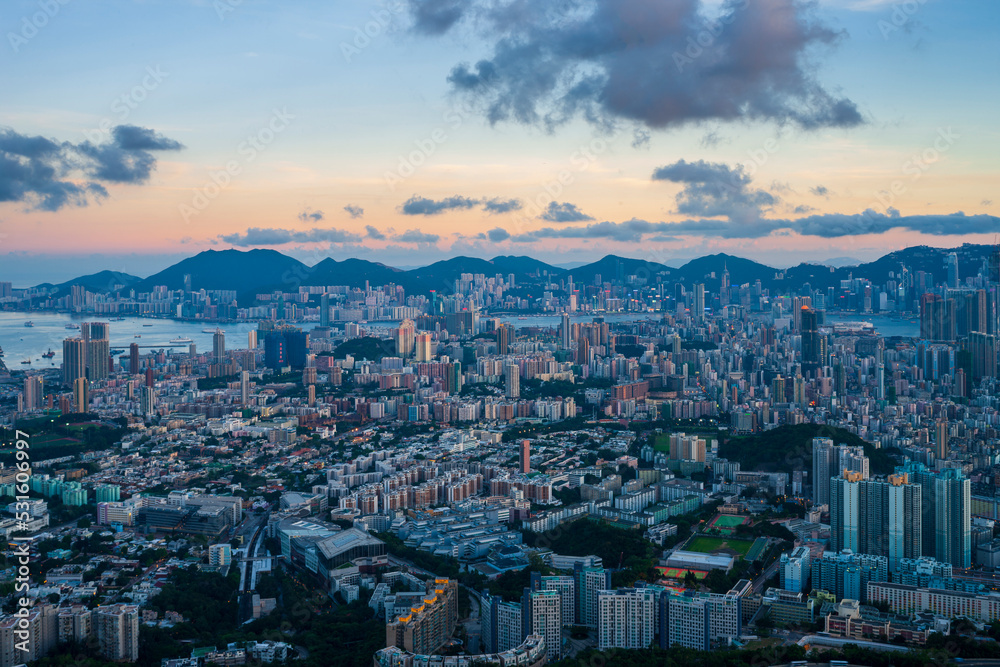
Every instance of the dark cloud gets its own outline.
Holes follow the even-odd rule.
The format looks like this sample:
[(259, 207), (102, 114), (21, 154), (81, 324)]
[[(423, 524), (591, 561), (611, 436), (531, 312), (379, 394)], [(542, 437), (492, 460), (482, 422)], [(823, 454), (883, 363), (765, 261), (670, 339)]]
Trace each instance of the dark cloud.
[(642, 148), (648, 149), (650, 147), (651, 137), (650, 132), (641, 128), (635, 128), (633, 131), (633, 136), (632, 147), (637, 149)]
[(553, 201), (549, 203), (546, 211), (538, 217), (546, 221), (562, 223), (588, 221), (593, 220), (594, 218), (582, 212), (575, 204), (569, 203), (560, 203)]
[(448, 31), (463, 14), (476, 14), (472, 22), (490, 46), (491, 55), (473, 64), (457, 64), (447, 78), (453, 89), (477, 101), (491, 124), (508, 121), (544, 127), (549, 132), (577, 117), (606, 129), (624, 120), (649, 128), (667, 128), (708, 121), (766, 121), (794, 123), (808, 129), (855, 126), (864, 122), (854, 102), (829, 91), (820, 83), (810, 59), (816, 48), (834, 44), (841, 35), (816, 18), (815, 3), (792, 0), (728, 0), (716, 11), (701, 0), (662, 2), (639, 0), (487, 0), (448, 1), (411, 0), (418, 32), (435, 35)]
[(988, 206), (992, 205), (993, 201), (989, 199), (984, 199), (980, 202), (982, 206)]
[(777, 204), (778, 198), (767, 191), (750, 188), (751, 179), (740, 166), (733, 168), (721, 163), (711, 163), (703, 161), (689, 162), (682, 159), (675, 163), (658, 168), (652, 174), (653, 180), (662, 180), (683, 184), (685, 188), (676, 196), (677, 210), (681, 214), (705, 217), (726, 217), (732, 220), (748, 221), (760, 218), (763, 212)]
[(307, 209), (298, 215), (298, 220), (305, 222), (321, 222), (325, 217), (322, 211), (314, 211)]
[(405, 243), (421, 244), (425, 243), (430, 244), (435, 243), (440, 240), (440, 236), (435, 234), (427, 233), (417, 230), (411, 229), (394, 236), (393, 240), (398, 242)]
[(421, 197), (414, 195), (401, 206), (400, 212), (406, 215), (436, 215), (449, 210), (474, 208), (480, 204), (480, 200), (472, 199), (460, 196), (454, 196), (439, 201)]
[(386, 239), (386, 236), (376, 228), (370, 225), (366, 225), (365, 229), (366, 231), (366, 237), (375, 240), (381, 241)]
[(352, 219), (357, 219), (363, 217), (364, 213), (364, 208), (351, 204), (345, 205), (343, 210), (349, 214)]
[(249, 228), (244, 234), (237, 233), (226, 235), (220, 235), (219, 239), (225, 243), (241, 247), (282, 245), (292, 243), (308, 243), (323, 242), (339, 244), (361, 242), (361, 237), (350, 232), (334, 228), (315, 228), (308, 230), (294, 230), (275, 228)]
[(796, 219), (761, 219), (749, 222), (743, 222), (714, 219), (694, 219), (677, 222), (649, 222), (638, 218), (619, 223), (605, 221), (580, 227), (545, 228), (510, 237), (514, 243), (531, 243), (543, 239), (605, 239), (618, 242), (636, 243), (642, 241), (666, 242), (686, 236), (707, 236), (731, 239), (751, 239), (789, 233), (824, 238), (834, 238), (870, 234), (883, 234), (896, 229), (936, 236), (1000, 233), (1000, 217), (985, 215), (967, 215), (961, 212), (951, 214), (903, 216), (893, 208), (882, 214), (871, 209), (859, 214), (829, 214), (813, 215)]
[(827, 187), (822, 185), (817, 185), (817, 186), (810, 188), (810, 192), (815, 195), (821, 197), (828, 198), (831, 193)]
[(465, 0), (410, 0), (410, 6), (414, 21), (414, 30), (427, 35), (440, 35), (446, 32), (457, 22), (461, 19), (469, 3)]
[(130, 183), (137, 184), (147, 182), (156, 165), (156, 158), (151, 151), (180, 150), (182, 145), (149, 129), (128, 125), (113, 128), (110, 142), (95, 144), (89, 141), (76, 144), (51, 140), (44, 137), (23, 135), (10, 128), (0, 128), (0, 201), (28, 202), (35, 210), (56, 211), (66, 206), (85, 206), (91, 201), (100, 201), (108, 196), (107, 189), (99, 182)]
[(616, 223), (607, 221), (595, 223), (581, 227), (564, 227), (556, 228), (548, 227), (511, 237), (512, 242), (529, 243), (544, 239), (608, 239), (621, 242), (640, 242), (643, 235), (658, 232), (670, 232), (673, 228), (672, 223), (660, 222), (654, 223), (635, 218), (621, 223)]
[(490, 241), (495, 243), (504, 241), (511, 238), (511, 234), (502, 228), (498, 227), (490, 230), (485, 235)]
[(501, 214), (519, 210), (523, 207), (523, 203), (518, 199), (503, 200), (499, 198), (493, 198), (483, 202), (483, 206), (484, 210), (491, 214)]

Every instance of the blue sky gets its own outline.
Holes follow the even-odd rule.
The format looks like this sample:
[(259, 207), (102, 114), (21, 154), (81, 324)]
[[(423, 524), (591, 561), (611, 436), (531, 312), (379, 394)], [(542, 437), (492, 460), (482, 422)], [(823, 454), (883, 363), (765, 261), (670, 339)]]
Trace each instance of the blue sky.
[[(810, 7), (792, 0), (765, 0), (746, 10), (737, 2), (606, 0), (571, 1), (575, 14), (541, 18), (555, 0), (466, 2), (447, 31), (421, 22), (422, 12), (443, 16), (455, 0), (406, 0), (337, 2), (56, 0), (13, 1), (0, 14), (0, 132), (0, 157), (32, 165), (15, 140), (41, 136), (62, 147), (56, 169), (61, 187), (83, 188), (73, 201), (39, 204), (45, 185), (0, 175), (0, 279), (23, 283), (65, 279), (103, 267), (145, 274), (203, 249), (273, 247), (312, 263), (328, 255), (410, 265), (460, 254), (530, 254), (554, 263), (586, 261), (607, 253), (648, 254), (667, 262), (722, 250), (778, 265), (844, 255), (866, 260), (903, 245), (990, 242), (1000, 227), (997, 219), (997, 127), (1000, 11), (988, 0), (822, 1)], [(718, 92), (696, 77), (680, 84), (671, 57), (680, 41), (633, 19), (662, 6), (662, 18), (733, 16), (694, 63), (698, 68), (722, 49), (750, 48), (731, 66), (743, 73)], [(604, 92), (554, 97), (522, 84), (548, 65), (559, 76), (606, 75)], [(781, 12), (826, 35), (799, 49), (781, 44)], [(569, 99), (577, 112), (551, 125), (514, 119), (515, 109), (552, 110)], [(642, 39), (635, 61), (603, 31), (609, 17), (622, 21), (629, 39)], [(806, 112), (787, 80), (801, 74), (824, 97)], [(430, 206), (431, 214), (407, 214), (406, 200), (453, 201), (454, 196), (478, 203), (467, 207)], [(496, 67), (495, 80), (447, 79), (463, 63), (473, 75), (481, 59)], [(581, 212), (580, 219), (550, 223), (540, 214), (549, 200)], [(129, 145), (99, 128), (143, 127), (147, 143)], [(675, 167), (675, 180), (650, 178), (656, 168), (702, 163), (714, 167), (695, 176)], [(492, 213), (487, 200), (519, 202), (520, 212)], [(704, 179), (706, 174), (739, 184), (728, 194)], [(108, 180), (109, 161), (123, 161), (129, 174)], [(843, 218), (855, 221), (847, 231), (816, 233), (818, 227), (834, 228)], [(593, 48), (612, 54), (596, 62), (576, 54)], [(845, 120), (828, 120), (840, 101), (851, 107)], [(753, 31), (763, 26), (773, 37), (753, 43)], [(211, 181), (235, 166), (218, 193)], [(723, 117), (731, 94), (740, 117)], [(879, 217), (856, 218), (873, 204)], [(488, 109), (508, 116), (491, 125)], [(247, 137), (258, 137), (260, 149), (248, 150)], [(705, 25), (686, 28), (695, 39)]]

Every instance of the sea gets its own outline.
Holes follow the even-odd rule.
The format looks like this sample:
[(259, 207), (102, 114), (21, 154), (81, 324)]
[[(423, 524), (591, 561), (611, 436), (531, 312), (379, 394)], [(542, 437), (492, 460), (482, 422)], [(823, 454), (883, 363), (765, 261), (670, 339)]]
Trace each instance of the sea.
[[(209, 322), (186, 321), (160, 318), (132, 317), (117, 320), (89, 315), (75, 315), (63, 313), (21, 312), (0, 311), (0, 346), (6, 366), (12, 370), (59, 368), (62, 362), (62, 340), (79, 335), (79, 329), (66, 327), (90, 321), (109, 322), (111, 349), (127, 352), (131, 343), (137, 343), (144, 353), (160, 349), (188, 352), (189, 343), (171, 344), (171, 340), (179, 337), (190, 338), (198, 351), (211, 351), (213, 344), (213, 333), (217, 325)], [(881, 335), (915, 337), (919, 335), (919, 320), (876, 315), (828, 314), (827, 321), (870, 321)], [(226, 349), (244, 349), (247, 345), (249, 332), (257, 328), (254, 322), (221, 324), (226, 337)], [(516, 327), (559, 327), (561, 315), (532, 315), (526, 316), (506, 315), (495, 317)], [(610, 323), (660, 319), (659, 313), (605, 314), (605, 320)], [(361, 326), (370, 329), (386, 330), (398, 326), (398, 322), (371, 322)], [(594, 315), (571, 315), (573, 322), (590, 322)], [(306, 332), (318, 325), (314, 321), (299, 324)], [(56, 353), (50, 360), (42, 356), (48, 349)], [(30, 321), (34, 326), (23, 326)], [(28, 359), (31, 364), (21, 364)]]

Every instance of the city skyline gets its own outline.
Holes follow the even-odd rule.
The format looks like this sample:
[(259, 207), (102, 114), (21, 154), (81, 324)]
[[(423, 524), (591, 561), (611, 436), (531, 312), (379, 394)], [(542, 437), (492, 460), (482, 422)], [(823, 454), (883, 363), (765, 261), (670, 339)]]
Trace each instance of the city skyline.
[(341, 7), (225, 1), (166, 4), (117, 2), (54, 4), (18, 1), (7, 17), (0, 81), (9, 93), (0, 116), (0, 254), (11, 278), (72, 265), (71, 277), (103, 268), (146, 274), (205, 249), (269, 247), (305, 260), (357, 257), (408, 267), (458, 255), (530, 255), (554, 264), (592, 261), (610, 252), (666, 262), (722, 251), (784, 266), (789, 258), (868, 260), (901, 246), (991, 243), (1000, 226), (992, 196), (997, 138), (990, 112), (996, 103), (995, 70), (982, 57), (998, 18), (986, 2), (939, 3), (826, 0), (809, 7), (786, 0), (751, 3), (683, 2), (659, 7), (641, 2), (581, 4), (565, 15), (546, 5), (524, 13), (519, 3), (497, 3), (504, 13), (475, 2), (364, 2)]

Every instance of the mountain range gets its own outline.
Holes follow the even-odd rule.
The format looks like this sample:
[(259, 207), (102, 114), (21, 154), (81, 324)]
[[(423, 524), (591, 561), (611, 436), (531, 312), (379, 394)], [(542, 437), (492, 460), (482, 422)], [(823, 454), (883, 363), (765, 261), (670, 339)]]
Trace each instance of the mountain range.
[(145, 278), (106, 270), (55, 285), (47, 283), (37, 286), (61, 297), (78, 284), (89, 291), (106, 293), (123, 290), (150, 291), (156, 285), (178, 290), (185, 286), (185, 276), (189, 276), (192, 289), (236, 290), (240, 304), (252, 302), (256, 294), (276, 291), (296, 291), (301, 286), (342, 285), (357, 287), (397, 284), (409, 293), (450, 292), (462, 274), (513, 275), (518, 288), (572, 279), (576, 285), (591, 285), (607, 281), (681, 283), (688, 287), (702, 281), (711, 291), (717, 290), (724, 270), (729, 272), (731, 285), (752, 284), (759, 280), (764, 288), (795, 293), (807, 282), (814, 290), (839, 286), (842, 280), (865, 278), (878, 285), (899, 276), (904, 266), (913, 274), (921, 271), (929, 275), (931, 282), (942, 282), (946, 275), (945, 257), (953, 252), (957, 255), (960, 277), (977, 274), (995, 246), (966, 244), (952, 250), (919, 245), (890, 253), (874, 261), (851, 266), (838, 266), (805, 263), (782, 270), (748, 259), (722, 253), (695, 258), (676, 268), (654, 260), (608, 255), (595, 262), (570, 269), (560, 268), (526, 256), (500, 256), (490, 259), (460, 256), (411, 270), (402, 270), (376, 262), (354, 258), (338, 261), (329, 257), (312, 266), (274, 250), (206, 250)]

